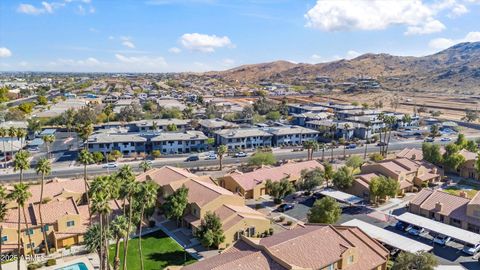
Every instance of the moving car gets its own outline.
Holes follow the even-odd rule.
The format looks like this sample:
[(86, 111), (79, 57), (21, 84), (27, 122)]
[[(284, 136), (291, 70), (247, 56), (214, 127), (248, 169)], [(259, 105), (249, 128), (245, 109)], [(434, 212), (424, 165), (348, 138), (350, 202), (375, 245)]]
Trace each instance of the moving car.
[(480, 244), (472, 245), (474, 244), (465, 244), (462, 250), (465, 253), (473, 256), (474, 255), (479, 252), (480, 248)]
[(427, 138), (423, 141), (428, 142), (433, 142), (436, 140), (433, 138), (429, 138), (431, 137)]
[(215, 154), (210, 154), (204, 159), (207, 160), (213, 160), (217, 159), (217, 155)]
[(199, 159), (200, 158), (196, 155), (192, 155), (192, 156), (187, 157), (185, 161), (188, 162), (194, 161), (198, 161)]
[(346, 146), (346, 149), (354, 149), (358, 146), (355, 144), (350, 144)]
[(248, 155), (244, 152), (239, 152), (235, 153), (234, 157), (245, 157)]
[(445, 142), (449, 142), (453, 139), (446, 137), (444, 137), (440, 139), (442, 140), (440, 141)]
[(408, 233), (415, 236), (418, 236), (425, 232), (425, 229), (414, 225), (410, 225), (409, 228), (407, 228)]
[(377, 146), (386, 146), (386, 143), (384, 142), (379, 142), (378, 141)]
[(105, 164), (101, 167), (106, 168), (116, 168), (117, 166), (117, 164), (115, 163), (109, 163)]
[(438, 234), (433, 240), (433, 242), (444, 246), (445, 245), (449, 242), (450, 242), (451, 238), (448, 236), (440, 234)]
[(282, 204), (276, 209), (280, 212), (284, 212), (286, 211), (294, 208), (294, 205), (292, 204)]

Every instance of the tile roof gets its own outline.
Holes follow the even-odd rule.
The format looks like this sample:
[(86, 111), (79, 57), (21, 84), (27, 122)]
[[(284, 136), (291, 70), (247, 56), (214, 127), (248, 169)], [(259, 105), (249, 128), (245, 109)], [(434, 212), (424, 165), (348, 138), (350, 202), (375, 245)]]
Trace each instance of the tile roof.
[(230, 177), (234, 179), (243, 189), (247, 190), (251, 190), (257, 185), (268, 179), (275, 181), (279, 181), (286, 177), (300, 177), (301, 171), (305, 169), (309, 170), (317, 168), (323, 168), (322, 164), (314, 160), (310, 160), (312, 161), (307, 161), (295, 163), (288, 163), (277, 167), (269, 168), (264, 168), (258, 169), (252, 172), (247, 173), (243, 173), (235, 172), (227, 175), (224, 177)]
[[(59, 199), (54, 200), (42, 205), (42, 217), (44, 223), (54, 223), (61, 217), (65, 215), (79, 215), (80, 213), (73, 198), (70, 198), (65, 200), (57, 200)], [(38, 204), (30, 206), (34, 213), (35, 223), (40, 223), (40, 216), (38, 210)]]
[(201, 207), (202, 206), (212, 201), (218, 197), (222, 195), (230, 195), (234, 196), (233, 193), (213, 183), (208, 182), (193, 178), (189, 178), (182, 181), (172, 182), (170, 185), (174, 191), (179, 188), (183, 185), (189, 190), (188, 195), (188, 199), (189, 203), (195, 203)]
[[(438, 190), (422, 189), (410, 202), (410, 204), (416, 205), (425, 210), (438, 213), (447, 216), (461, 220), (466, 220), (467, 216), (466, 214), (467, 206), (470, 201), (470, 199), (454, 195)], [(442, 203), (442, 207), (440, 211), (436, 211), (435, 207), (437, 203)]]
[(167, 185), (173, 182), (187, 178), (194, 178), (198, 176), (190, 172), (186, 169), (176, 167), (168, 166), (164, 166), (160, 168), (154, 168), (144, 173), (139, 174), (136, 178), (137, 181), (145, 181), (149, 179), (157, 183), (158, 185), (163, 186)]
[(463, 156), (464, 157), (466, 161), (471, 160), (476, 160), (477, 156), (477, 154), (469, 151), (465, 149), (463, 149), (459, 151), (459, 154)]
[(423, 153), (421, 149), (411, 148), (405, 148), (396, 155), (397, 158), (406, 158), (414, 160), (422, 160), (423, 158)]
[[(56, 178), (45, 182), (44, 187), (44, 191), (43, 198), (48, 198), (53, 199), (67, 193), (76, 193), (80, 196), (84, 194), (85, 188), (84, 179), (60, 179)], [(27, 202), (27, 204), (40, 202), (41, 185), (31, 185), (29, 190), (32, 195)]]

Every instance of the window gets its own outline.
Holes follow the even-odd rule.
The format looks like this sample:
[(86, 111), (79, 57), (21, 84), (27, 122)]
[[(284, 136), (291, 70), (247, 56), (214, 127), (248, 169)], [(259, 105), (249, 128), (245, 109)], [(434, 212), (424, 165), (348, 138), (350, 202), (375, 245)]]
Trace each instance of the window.
[(348, 257), (348, 261), (347, 262), (348, 264), (352, 264), (354, 261), (354, 256), (352, 255)]
[(48, 232), (49, 228), (49, 225), (45, 225), (43, 226), (45, 227), (41, 228), (41, 232), (45, 232), (43, 231)]
[(8, 236), (2, 236), (1, 241), (1, 243), (4, 243), (8, 241)]
[(67, 221), (66, 225), (67, 223), (67, 227), (71, 227), (75, 226), (75, 222), (73, 220), (71, 221)]
[(29, 236), (27, 235), (33, 235), (34, 234), (34, 230), (32, 229), (27, 229), (29, 230), (25, 231), (25, 235)]
[(34, 248), (35, 246), (34, 242), (30, 243), (32, 244), (28, 243), (27, 242), (27, 246), (26, 244), (27, 248)]
[(334, 264), (332, 264), (328, 266), (327, 269), (328, 270), (334, 270)]

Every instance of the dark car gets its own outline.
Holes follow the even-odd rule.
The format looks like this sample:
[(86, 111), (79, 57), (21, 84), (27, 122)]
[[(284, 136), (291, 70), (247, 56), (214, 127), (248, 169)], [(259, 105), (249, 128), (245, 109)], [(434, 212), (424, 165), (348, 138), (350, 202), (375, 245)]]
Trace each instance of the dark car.
[(191, 155), (193, 156), (186, 157), (188, 158), (184, 161), (188, 162), (197, 161), (199, 160), (199, 156), (195, 155)]
[(384, 142), (379, 142), (378, 141), (377, 146), (386, 146), (386, 143)]
[(318, 192), (317, 192), (313, 194), (313, 197), (316, 199), (320, 199), (326, 196), (324, 196), (324, 195)]
[(409, 224), (404, 223), (400, 221), (399, 221), (395, 224), (395, 228), (398, 230), (402, 231), (406, 231), (409, 225)]
[(282, 204), (276, 209), (280, 212), (284, 212), (294, 208), (294, 205), (292, 204)]
[(346, 146), (346, 149), (354, 149), (358, 146), (355, 144), (350, 144)]

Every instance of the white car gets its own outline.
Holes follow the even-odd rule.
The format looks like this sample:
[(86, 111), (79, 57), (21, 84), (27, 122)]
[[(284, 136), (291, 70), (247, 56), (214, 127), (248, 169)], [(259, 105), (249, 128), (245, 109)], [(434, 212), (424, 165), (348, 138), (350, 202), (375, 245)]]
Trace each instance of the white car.
[(407, 228), (408, 233), (415, 236), (418, 236), (421, 235), (424, 231), (425, 233), (425, 229), (414, 225), (410, 225), (409, 228)]
[(215, 154), (211, 154), (209, 155), (204, 159), (207, 160), (213, 160), (217, 159), (217, 155)]
[(445, 245), (449, 242), (450, 242), (451, 238), (448, 236), (440, 234), (438, 234), (433, 240), (433, 242), (444, 246)]
[(105, 164), (101, 167), (106, 168), (116, 168), (117, 166), (117, 164), (115, 163), (109, 163)]
[(440, 141), (445, 142), (449, 142), (453, 139), (446, 137), (444, 137), (440, 139), (442, 140)]
[(465, 253), (472, 256), (476, 254), (480, 249), (480, 244), (472, 245), (474, 244), (465, 244), (462, 250)]
[(244, 152), (238, 152), (233, 156), (238, 157), (245, 157), (248, 155)]

